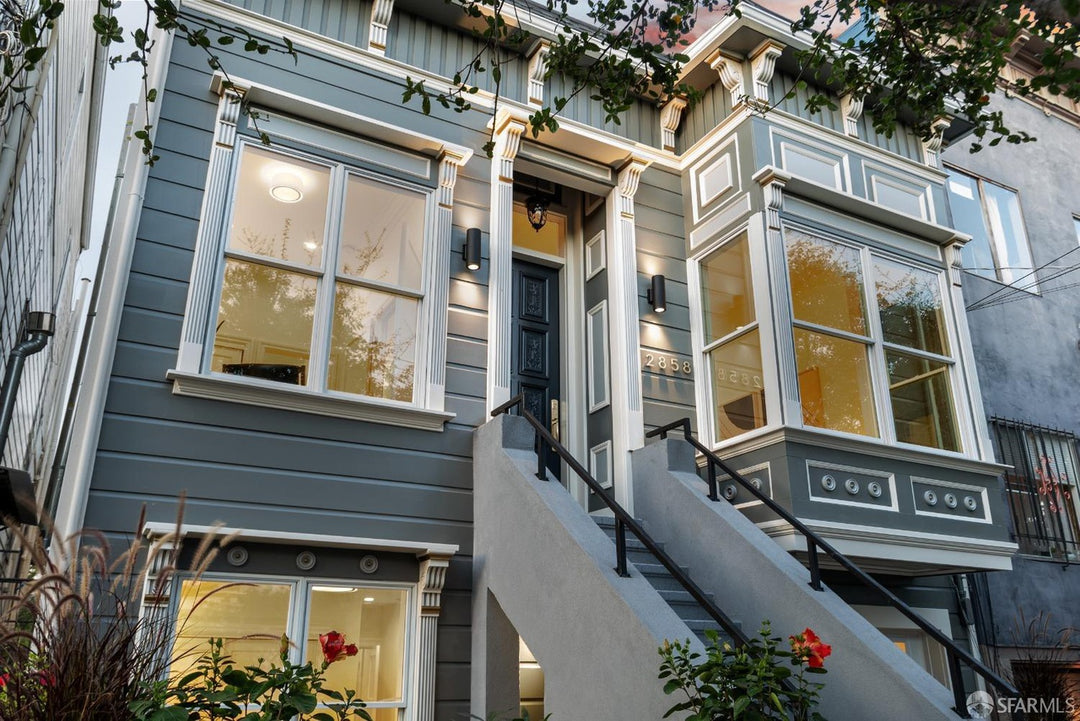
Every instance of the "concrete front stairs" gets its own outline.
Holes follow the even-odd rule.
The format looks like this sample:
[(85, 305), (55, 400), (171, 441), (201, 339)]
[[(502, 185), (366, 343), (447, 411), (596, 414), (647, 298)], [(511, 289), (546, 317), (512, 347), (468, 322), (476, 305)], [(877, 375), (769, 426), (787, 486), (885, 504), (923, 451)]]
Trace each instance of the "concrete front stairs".
[[(658, 721), (675, 700), (662, 692), (657, 649), (666, 639), (690, 639), (698, 650), (704, 649), (699, 636), (712, 621), (638, 543), (628, 538), (629, 578), (617, 575), (615, 545), (600, 525), (613, 527), (613, 521), (590, 517), (558, 482), (537, 479), (533, 429), (525, 419), (501, 415), (477, 430), (474, 440), (474, 587), (472, 655), (472, 713), (482, 717), (516, 711), (518, 702), (518, 636), (525, 642), (543, 669), (545, 710), (556, 721)], [(684, 440), (657, 441), (633, 454), (635, 511), (648, 532), (729, 617), (738, 620), (744, 632), (754, 635), (763, 619), (770, 620), (775, 635), (786, 636), (811, 626), (833, 649), (819, 711), (830, 721), (953, 721), (952, 694), (830, 590), (811, 590), (808, 571), (729, 504), (709, 502), (695, 470), (693, 450)]]

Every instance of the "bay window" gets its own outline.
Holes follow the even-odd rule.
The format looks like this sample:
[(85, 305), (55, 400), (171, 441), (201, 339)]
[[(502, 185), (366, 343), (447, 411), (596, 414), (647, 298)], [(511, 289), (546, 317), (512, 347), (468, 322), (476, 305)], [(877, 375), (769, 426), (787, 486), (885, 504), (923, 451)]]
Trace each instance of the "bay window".
[(430, 190), (369, 175), (354, 167), (303, 157), (299, 154), (242, 143), (230, 219), (227, 227), (221, 288), (217, 312), (212, 321), (213, 344), (208, 365), (213, 372), (252, 377), (325, 391), (414, 403), (420, 307), (424, 300), (423, 251), (433, 205)]
[[(947, 338), (940, 273), (883, 256), (868, 249), (830, 240), (790, 226), (785, 228), (785, 248), (791, 294), (794, 347), (803, 425), (952, 451), (962, 450), (952, 395), (951, 370), (954, 364)], [(887, 398), (880, 398), (874, 387), (887, 387)]]
[(175, 630), (170, 675), (175, 679), (186, 675), (208, 648), (209, 638), (223, 639), (223, 649), (238, 667), (278, 659), (281, 635), (287, 635), (291, 642), (290, 660), (297, 663), (323, 662), (319, 635), (333, 630), (345, 635), (347, 643), (358, 646), (358, 654), (335, 661), (326, 671), (326, 688), (338, 691), (353, 690), (368, 706), (367, 710), (375, 721), (396, 721), (402, 717), (408, 700), (406, 690), (409, 626), (409, 588), (386, 585), (366, 585), (308, 580), (208, 578), (180, 580), (174, 618)]

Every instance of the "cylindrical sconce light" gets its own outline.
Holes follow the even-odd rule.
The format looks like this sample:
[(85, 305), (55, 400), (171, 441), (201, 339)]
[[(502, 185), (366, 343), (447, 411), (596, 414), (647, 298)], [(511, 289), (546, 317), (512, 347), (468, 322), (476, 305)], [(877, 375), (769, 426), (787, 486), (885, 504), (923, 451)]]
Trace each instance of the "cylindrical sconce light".
[(653, 275), (651, 279), (651, 286), (647, 291), (647, 298), (653, 309), (657, 313), (662, 313), (666, 311), (666, 292), (665, 277), (662, 275)]
[(466, 233), (466, 240), (463, 249), (464, 260), (467, 269), (471, 271), (476, 271), (480, 269), (481, 263), (481, 230), (478, 228), (469, 228)]

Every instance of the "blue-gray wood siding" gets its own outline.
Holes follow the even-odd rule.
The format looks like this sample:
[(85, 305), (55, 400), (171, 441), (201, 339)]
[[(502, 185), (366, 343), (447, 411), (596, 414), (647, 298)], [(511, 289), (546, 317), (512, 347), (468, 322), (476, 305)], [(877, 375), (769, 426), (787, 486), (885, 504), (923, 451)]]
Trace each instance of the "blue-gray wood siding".
[[(328, 417), (173, 395), (165, 372), (175, 365), (215, 119), (216, 100), (209, 90), (211, 76), (198, 49), (176, 45), (164, 89), (156, 141), (161, 160), (150, 172), (134, 253), (85, 522), (121, 542), (145, 503), (151, 520), (172, 521), (179, 492), (187, 493), (186, 521), (197, 525), (221, 521), (235, 527), (458, 544), (462, 549), (451, 564), (439, 630), (436, 718), (448, 721), (467, 713), (471, 558), (471, 429), (483, 420), (486, 343), (486, 277), (465, 272), (459, 250), (466, 227), (478, 225), (486, 230), (489, 162), (480, 155), (461, 171), (455, 209), (447, 355), (447, 408), (458, 415), (442, 432), (425, 432)], [(281, 56), (257, 57), (227, 52), (223, 62), (238, 76), (475, 148), (483, 144), (485, 116), (475, 113), (424, 116), (399, 104), (402, 84), (337, 60), (302, 51), (298, 64)]]
[[(643, 409), (646, 428), (651, 428), (689, 416), (696, 426), (695, 399), (693, 379), (701, 371), (692, 357), (681, 178), (679, 174), (656, 167), (645, 170), (634, 200), (635, 206), (641, 352), (655, 354), (654, 368), (650, 369), (642, 365)], [(666, 280), (667, 311), (662, 314), (655, 313), (648, 302), (646, 293), (654, 274), (663, 274)], [(679, 372), (659, 368), (659, 357), (679, 359)], [(693, 372), (687, 375), (680, 369), (688, 360)]]
[(369, 0), (226, 0), (225, 1), (249, 11), (358, 47), (367, 47), (372, 4)]

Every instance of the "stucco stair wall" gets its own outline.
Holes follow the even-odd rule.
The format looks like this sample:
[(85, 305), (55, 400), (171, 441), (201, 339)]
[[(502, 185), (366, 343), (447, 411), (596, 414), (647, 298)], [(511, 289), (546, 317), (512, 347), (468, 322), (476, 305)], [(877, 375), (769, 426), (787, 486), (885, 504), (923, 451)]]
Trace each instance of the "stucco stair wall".
[(633, 452), (635, 512), (644, 519), (646, 529), (679, 564), (693, 568), (695, 583), (714, 595), (718, 605), (741, 622), (744, 632), (753, 635), (762, 620), (770, 620), (774, 635), (787, 636), (810, 626), (833, 650), (826, 664), (820, 712), (831, 721), (950, 721), (960, 718), (952, 709), (952, 694), (832, 591), (814, 591), (809, 585), (809, 571), (729, 503), (709, 501), (705, 485), (697, 475), (693, 449), (686, 441), (667, 438)]

